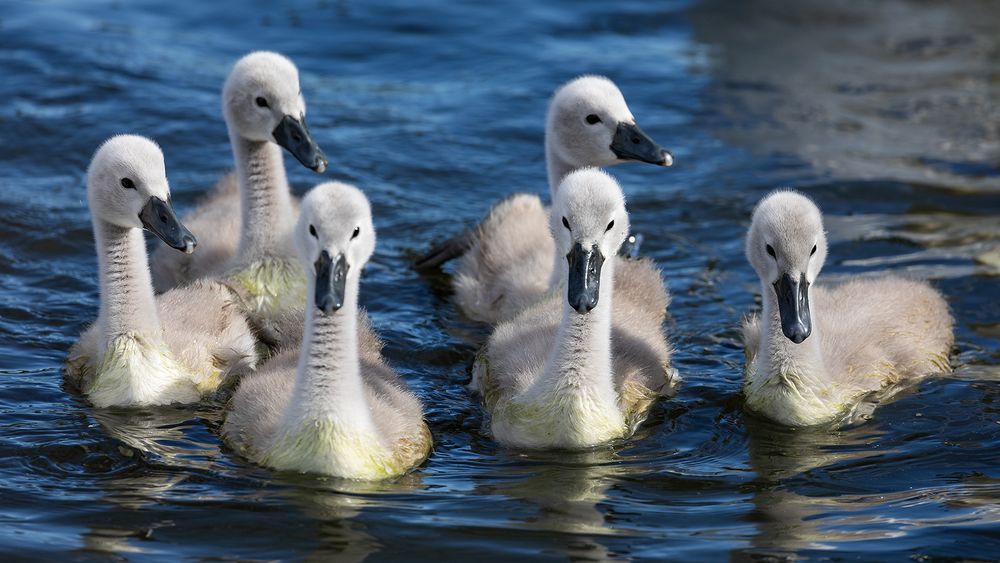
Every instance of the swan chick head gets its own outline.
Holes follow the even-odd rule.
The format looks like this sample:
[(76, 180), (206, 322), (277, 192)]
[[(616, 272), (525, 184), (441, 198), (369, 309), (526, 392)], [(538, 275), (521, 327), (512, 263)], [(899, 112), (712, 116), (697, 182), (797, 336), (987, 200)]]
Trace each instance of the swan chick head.
[(556, 91), (550, 103), (547, 120), (548, 145), (562, 160), (574, 167), (607, 166), (629, 161), (645, 162), (663, 166), (670, 166), (674, 163), (671, 153), (660, 146), (639, 128), (620, 90), (610, 79), (597, 76), (582, 76), (567, 83)]
[(316, 186), (303, 199), (295, 238), (299, 254), (306, 272), (315, 282), (314, 305), (326, 314), (332, 314), (345, 304), (348, 277), (358, 275), (373, 253), (376, 241), (376, 235), (372, 219), (370, 205), (364, 194), (357, 187), (337, 182), (328, 182)]
[(248, 54), (236, 62), (225, 83), (223, 90), (223, 109), (227, 124), (245, 139), (263, 142), (274, 142), (287, 150), (303, 165), (317, 172), (324, 172), (328, 163), (325, 155), (312, 137), (305, 123), (306, 106), (300, 88), (298, 69), (288, 58), (273, 52), (259, 51)]
[(808, 298), (808, 289), (815, 281), (824, 264), (827, 253), (827, 244), (820, 210), (808, 197), (791, 190), (780, 190), (771, 193), (759, 202), (753, 213), (751, 225), (746, 240), (746, 256), (760, 278), (765, 291), (775, 291), (783, 332), (787, 338), (798, 344), (805, 340), (811, 333), (812, 324)]
[(626, 210), (624, 196), (619, 185), (611, 176), (596, 168), (585, 168), (570, 173), (561, 182), (553, 202), (550, 227), (556, 242), (557, 254), (566, 256), (567, 297), (571, 307), (579, 313), (584, 314), (596, 307), (599, 301), (601, 277), (604, 262), (610, 257), (614, 257), (629, 232), (629, 218)]
[(169, 184), (166, 175), (163, 153), (156, 143), (145, 137), (133, 135), (118, 135), (107, 140), (95, 152), (88, 170), (88, 199), (92, 215), (103, 222), (123, 228), (145, 228), (156, 235), (173, 248), (192, 253), (197, 243), (195, 238), (176, 216), (171, 204)]

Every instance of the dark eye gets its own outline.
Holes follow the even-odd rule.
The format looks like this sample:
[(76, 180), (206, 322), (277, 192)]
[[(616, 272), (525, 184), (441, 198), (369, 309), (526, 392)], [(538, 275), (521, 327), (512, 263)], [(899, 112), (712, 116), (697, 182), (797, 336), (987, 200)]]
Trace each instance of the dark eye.
[(774, 250), (772, 246), (768, 244), (766, 246), (766, 250), (769, 255), (774, 258), (776, 258), (776, 255)]
[(262, 97), (257, 97), (255, 100), (256, 105), (263, 108), (268, 107), (268, 103), (266, 99)]
[(613, 228), (614, 224), (614, 220), (611, 220), (607, 226), (606, 231), (606, 232), (611, 230)]
[(568, 230), (571, 230), (568, 220), (567, 221), (566, 217), (562, 217), (562, 223), (564, 227)]
[(358, 237), (360, 233), (360, 227), (356, 227), (353, 232), (351, 238), (354, 239)]
[(122, 187), (128, 189), (136, 189), (136, 187), (134, 183), (131, 179), (127, 178), (122, 178), (120, 182)]
[(814, 245), (811, 250), (810, 255), (811, 256), (815, 254), (817, 250), (817, 246), (815, 245)]
[(594, 114), (590, 114), (586, 116), (586, 121), (587, 123), (592, 125), (601, 122), (601, 118), (598, 115)]
[(309, 228), (309, 232), (313, 237), (318, 238), (317, 232), (314, 226), (315, 225), (310, 225)]

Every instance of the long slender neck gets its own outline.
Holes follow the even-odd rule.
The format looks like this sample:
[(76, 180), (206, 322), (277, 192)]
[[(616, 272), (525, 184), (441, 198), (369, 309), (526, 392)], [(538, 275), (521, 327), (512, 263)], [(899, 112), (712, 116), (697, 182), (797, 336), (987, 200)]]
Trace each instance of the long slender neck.
[[(553, 147), (554, 141), (548, 125), (547, 127), (545, 141), (545, 146), (546, 162), (550, 192), (550, 201), (554, 201), (559, 184), (565, 176), (574, 171), (577, 168), (568, 163), (559, 156)], [(561, 264), (566, 258), (557, 254), (553, 257), (555, 262), (552, 269), (552, 274), (549, 281), (549, 288), (557, 288), (565, 282), (565, 276), (561, 271)]]
[(161, 338), (161, 330), (153, 291), (143, 235), (141, 229), (119, 227), (94, 218), (94, 230), (99, 264), (101, 301), (99, 321), (105, 344), (116, 336), (130, 332), (137, 332), (148, 338), (157, 339)]
[(554, 200), (558, 186), (564, 177), (577, 168), (560, 157), (555, 150), (553, 145), (554, 141), (550, 132), (546, 130), (545, 144), (546, 162), (550, 192), (550, 197)]
[[(318, 421), (329, 421), (354, 428), (374, 428), (363, 386), (357, 336), (357, 303), (359, 276), (357, 272), (351, 272), (348, 276), (344, 305), (338, 310), (330, 314), (321, 313), (311, 302), (307, 306), (304, 339), (299, 361), (295, 390), (295, 413), (289, 413), (291, 419), (285, 419), (294, 425)], [(315, 295), (315, 277), (310, 277), (307, 296)]]
[(282, 254), (288, 243), (288, 230), (294, 221), (291, 196), (279, 146), (273, 143), (249, 140), (242, 137), (231, 128), (229, 132), (241, 194), (242, 218), (242, 230), (237, 259), (238, 264), (244, 265), (269, 255)]
[(580, 314), (571, 308), (567, 300), (563, 299), (562, 321), (541, 382), (547, 391), (562, 390), (569, 388), (596, 390), (610, 400), (614, 400), (615, 393), (611, 370), (611, 351), (612, 303), (614, 272), (614, 257), (605, 262), (601, 272), (600, 293), (597, 306), (587, 314)]
[(764, 282), (762, 288), (763, 308), (762, 317), (766, 330), (759, 342), (757, 357), (758, 366), (757, 371), (758, 377), (769, 378), (776, 375), (814, 378), (824, 373), (820, 342), (819, 327), (810, 305), (810, 316), (813, 322), (810, 336), (802, 343), (796, 344), (783, 335), (775, 290)]

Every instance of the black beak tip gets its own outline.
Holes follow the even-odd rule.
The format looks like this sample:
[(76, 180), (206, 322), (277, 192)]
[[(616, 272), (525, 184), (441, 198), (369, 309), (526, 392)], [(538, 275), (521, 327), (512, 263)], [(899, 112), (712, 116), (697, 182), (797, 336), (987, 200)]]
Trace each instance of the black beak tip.
[(802, 326), (794, 326), (785, 332), (785, 336), (795, 344), (800, 344), (806, 340), (811, 333), (811, 331)]
[(581, 299), (581, 300), (571, 305), (576, 312), (580, 314), (587, 314), (596, 307), (597, 303), (596, 299)]
[(341, 309), (343, 305), (342, 301), (331, 296), (328, 296), (316, 305), (325, 314), (330, 314)]

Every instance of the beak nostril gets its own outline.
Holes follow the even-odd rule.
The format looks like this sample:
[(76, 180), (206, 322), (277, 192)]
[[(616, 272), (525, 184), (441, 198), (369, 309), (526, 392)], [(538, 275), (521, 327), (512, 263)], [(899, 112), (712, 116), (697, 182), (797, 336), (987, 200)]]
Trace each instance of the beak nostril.
[(640, 142), (640, 138), (638, 137), (632, 137), (631, 141), (632, 141), (633, 144), (639, 144)]
[(166, 215), (162, 214), (159, 217), (160, 221), (163, 222), (167, 222), (168, 219)]

